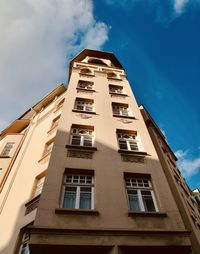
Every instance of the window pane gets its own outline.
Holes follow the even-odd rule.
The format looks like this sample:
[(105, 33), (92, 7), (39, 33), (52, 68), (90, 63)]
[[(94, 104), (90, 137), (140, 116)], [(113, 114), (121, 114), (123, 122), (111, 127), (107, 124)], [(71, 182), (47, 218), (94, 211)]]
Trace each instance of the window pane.
[(63, 204), (63, 208), (75, 208), (76, 192), (76, 187), (65, 187), (65, 190)]
[(91, 209), (91, 188), (85, 187), (87, 188), (81, 187), (80, 194), (80, 208), (83, 209)]
[(145, 210), (146, 211), (156, 211), (155, 208), (151, 194), (151, 192), (149, 191), (141, 191), (143, 202)]
[(120, 149), (128, 150), (127, 149), (127, 144), (125, 140), (119, 140), (119, 145)]
[(93, 110), (93, 106), (91, 105), (87, 105), (85, 108), (86, 111), (92, 111)]
[(78, 135), (74, 135), (72, 136), (72, 140), (71, 144), (74, 145), (80, 145), (81, 138), (82, 137)]
[(84, 136), (84, 138), (83, 145), (86, 146), (92, 146), (92, 137), (88, 136)]
[(10, 142), (8, 142), (5, 146), (1, 154), (1, 155), (8, 156), (10, 153), (14, 145), (14, 143)]
[(138, 149), (137, 143), (133, 141), (129, 141), (130, 146), (131, 150), (135, 151), (139, 150)]
[(128, 194), (129, 204), (129, 209), (138, 212), (136, 211), (141, 211), (139, 204), (139, 202), (137, 192), (136, 190), (127, 190)]
[(82, 105), (76, 105), (76, 109), (79, 110), (84, 110), (84, 106)]
[(29, 251), (29, 247), (28, 243), (24, 243), (23, 247), (22, 248), (21, 254), (29, 254), (30, 252)]

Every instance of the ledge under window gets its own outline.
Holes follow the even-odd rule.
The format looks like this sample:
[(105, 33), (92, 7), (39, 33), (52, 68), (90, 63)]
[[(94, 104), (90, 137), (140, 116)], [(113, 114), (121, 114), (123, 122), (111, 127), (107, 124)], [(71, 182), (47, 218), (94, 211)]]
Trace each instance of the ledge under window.
[(86, 89), (77, 87), (76, 89), (79, 90), (89, 92), (97, 92), (93, 89)]
[(0, 155), (0, 158), (11, 158), (11, 156), (7, 155)]
[(86, 150), (97, 151), (97, 148), (96, 147), (86, 146), (71, 145), (67, 145), (64, 147), (68, 148), (82, 150)]
[(58, 214), (66, 214), (81, 215), (99, 215), (99, 212), (97, 210), (91, 209), (75, 209), (61, 208), (57, 208), (56, 210), (55, 208), (55, 213)]
[(120, 93), (109, 92), (109, 94), (118, 96), (127, 97), (129, 95)]
[(136, 151), (128, 150), (119, 149), (118, 152), (122, 154), (128, 154), (142, 156), (147, 156), (148, 155), (147, 152), (140, 151)]
[(40, 162), (51, 154), (51, 150), (50, 152), (44, 154), (38, 161), (39, 162)]
[(167, 214), (163, 212), (139, 212), (129, 211), (128, 214), (129, 217), (167, 217)]
[(83, 113), (90, 114), (97, 115), (96, 112), (90, 111), (86, 111), (74, 109), (73, 108), (72, 112)]
[(113, 117), (116, 117), (128, 119), (137, 119), (135, 117), (131, 116), (125, 116), (121, 115), (113, 114)]

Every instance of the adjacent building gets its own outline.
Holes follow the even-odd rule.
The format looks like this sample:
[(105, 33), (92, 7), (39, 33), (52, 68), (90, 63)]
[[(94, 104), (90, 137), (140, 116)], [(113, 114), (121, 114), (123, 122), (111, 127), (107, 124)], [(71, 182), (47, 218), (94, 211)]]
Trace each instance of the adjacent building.
[(38, 254), (43, 253), (76, 254), (85, 253), (92, 254), (167, 253), (200, 254), (200, 223), (199, 192), (192, 194), (184, 180), (176, 164), (176, 157), (165, 140), (163, 135), (143, 106), (138, 106), (122, 66), (113, 53), (85, 49), (70, 62), (69, 73), (69, 82), (67, 86), (61, 84), (1, 132), (0, 141), (0, 227), (3, 232), (0, 236), (0, 250), (2, 254), (20, 254), (25, 253)]

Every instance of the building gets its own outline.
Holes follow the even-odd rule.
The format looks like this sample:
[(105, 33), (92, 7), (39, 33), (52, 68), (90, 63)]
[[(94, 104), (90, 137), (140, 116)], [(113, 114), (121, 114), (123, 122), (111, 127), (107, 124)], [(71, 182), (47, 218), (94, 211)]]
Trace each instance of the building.
[(0, 149), (0, 228), (4, 230), (0, 237), (0, 250), (2, 254), (17, 254), (26, 253), (37, 254), (52, 253), (67, 254), (94, 253), (98, 254), (163, 253), (200, 254), (200, 216), (198, 203), (187, 186), (176, 164), (176, 158), (159, 129), (143, 106), (138, 107), (122, 66), (113, 53), (85, 49), (70, 62), (69, 81), (67, 88), (62, 84), (55, 89), (1, 132)]

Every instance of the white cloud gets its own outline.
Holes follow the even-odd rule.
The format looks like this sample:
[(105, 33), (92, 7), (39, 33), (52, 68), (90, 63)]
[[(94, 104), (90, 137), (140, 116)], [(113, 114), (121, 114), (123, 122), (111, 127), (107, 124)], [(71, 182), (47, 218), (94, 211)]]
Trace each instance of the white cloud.
[(174, 0), (174, 9), (176, 13), (180, 14), (184, 11), (184, 7), (185, 8), (187, 4), (190, 0)]
[(197, 174), (200, 170), (200, 157), (194, 158), (195, 159), (190, 159), (188, 154), (188, 150), (184, 151), (183, 150), (179, 150), (175, 152), (175, 154), (179, 160), (178, 159), (178, 164), (184, 177), (188, 178)]
[(103, 0), (109, 5), (116, 6), (116, 5), (120, 6), (129, 11), (132, 8), (137, 4), (142, 5), (146, 9), (153, 9), (155, 12), (155, 20), (158, 22), (164, 24), (162, 25), (167, 25), (186, 11), (188, 6), (190, 6), (194, 8), (198, 7), (199, 9), (200, 5), (200, 0), (169, 0), (165, 1), (155, 0)]
[(1, 128), (7, 122), (12, 120), (33, 104), (58, 84), (67, 80), (67, 64), (72, 56), (80, 50), (86, 47), (96, 49), (100, 49), (108, 38), (108, 32), (109, 28), (104, 23), (96, 21), (94, 17), (92, 1), (88, 0), (17, 0), (0, 0), (0, 35), (1, 39), (0, 48), (0, 102), (1, 100), (0, 114), (2, 121)]
[(185, 151), (181, 150), (177, 150), (175, 153), (175, 155), (178, 159), (182, 159), (188, 154), (188, 150)]

